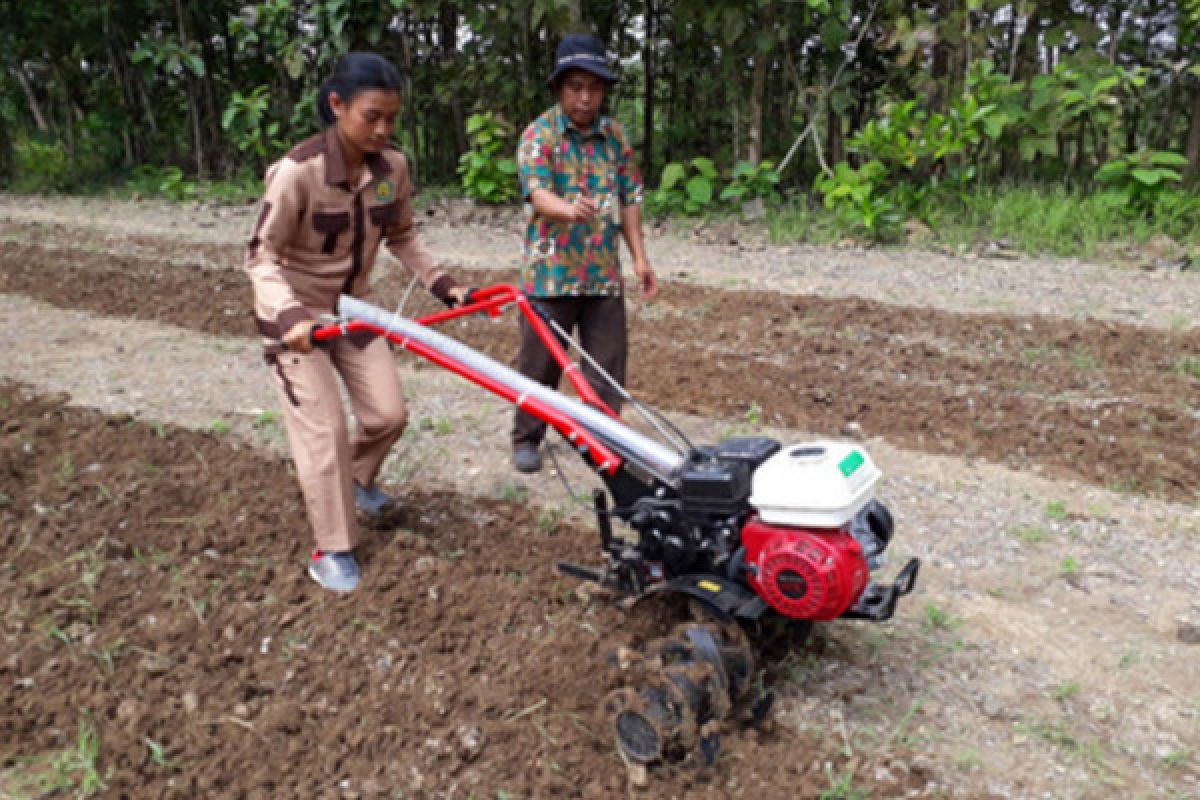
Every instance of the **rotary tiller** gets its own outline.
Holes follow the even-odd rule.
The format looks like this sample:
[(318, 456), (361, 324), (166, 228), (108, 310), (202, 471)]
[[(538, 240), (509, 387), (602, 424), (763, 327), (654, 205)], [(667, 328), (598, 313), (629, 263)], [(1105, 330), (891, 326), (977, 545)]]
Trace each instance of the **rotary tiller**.
[[(340, 298), (337, 321), (313, 331), (316, 342), (368, 330), (479, 385), (553, 426), (598, 474), (604, 486), (592, 494), (603, 562), (597, 567), (558, 563), (560, 572), (604, 587), (630, 600), (670, 593), (684, 594), (709, 612), (712, 622), (684, 625), (634, 658), (641, 688), (616, 690), (605, 703), (622, 756), (631, 762), (650, 763), (696, 749), (710, 759), (715, 747), (716, 726), (745, 695), (754, 655), (743, 629), (760, 630), (767, 621), (805, 630), (814, 622), (846, 618), (881, 621), (891, 618), (899, 598), (913, 591), (920, 563), (911, 558), (890, 584), (871, 581), (871, 572), (880, 567), (893, 533), (893, 516), (872, 494), (881, 474), (863, 448), (847, 442), (819, 441), (786, 446), (765, 437), (732, 438), (711, 446), (692, 446), (665, 418), (652, 417), (657, 439), (626, 424), (602, 400), (566, 353), (567, 340), (552, 328), (533, 300), (509, 285), (472, 290), (464, 305), (413, 321), (351, 297)], [(481, 312), (493, 317), (515, 305), (564, 369), (579, 398), (570, 397), (536, 382), (430, 327), (447, 320)], [(627, 527), (615, 533), (613, 518)]]

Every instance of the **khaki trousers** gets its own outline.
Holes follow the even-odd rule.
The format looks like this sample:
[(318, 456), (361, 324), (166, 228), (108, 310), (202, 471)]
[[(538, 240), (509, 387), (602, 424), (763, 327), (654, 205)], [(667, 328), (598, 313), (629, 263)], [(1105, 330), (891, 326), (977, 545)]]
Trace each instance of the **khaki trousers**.
[[(388, 452), (404, 430), (408, 414), (392, 353), (385, 339), (377, 337), (361, 348), (350, 340), (338, 338), (327, 351), (318, 349), (306, 354), (283, 352), (274, 359), (274, 381), (283, 411), (289, 441), (318, 550), (343, 552), (355, 548), (358, 538), (352, 480), (366, 487), (372, 484)], [(356, 424), (353, 439), (349, 436), (345, 412), (340, 398), (337, 375), (345, 385)]]

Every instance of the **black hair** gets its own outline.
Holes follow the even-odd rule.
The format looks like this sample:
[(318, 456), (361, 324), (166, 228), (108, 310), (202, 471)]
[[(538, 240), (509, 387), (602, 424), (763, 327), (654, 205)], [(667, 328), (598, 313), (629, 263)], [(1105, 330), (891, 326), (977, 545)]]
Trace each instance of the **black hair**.
[(348, 103), (361, 91), (375, 89), (389, 90), (400, 92), (403, 86), (403, 77), (401, 72), (385, 58), (375, 53), (367, 52), (351, 52), (339, 59), (332, 74), (320, 87), (317, 98), (317, 113), (323, 128), (334, 124), (336, 119), (329, 102), (329, 95), (335, 92), (344, 103)]

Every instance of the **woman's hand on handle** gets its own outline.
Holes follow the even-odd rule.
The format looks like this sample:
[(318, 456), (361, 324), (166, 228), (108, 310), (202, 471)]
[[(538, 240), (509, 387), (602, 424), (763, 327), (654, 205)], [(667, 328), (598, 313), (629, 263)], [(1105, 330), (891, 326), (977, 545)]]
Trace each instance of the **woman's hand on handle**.
[(468, 287), (459, 286), (455, 286), (447, 290), (447, 305), (452, 308), (466, 303), (468, 295), (472, 290)]
[(314, 347), (314, 342), (312, 336), (313, 332), (320, 324), (314, 320), (307, 320), (296, 323), (282, 336), (282, 343), (287, 350), (300, 353), (310, 353)]

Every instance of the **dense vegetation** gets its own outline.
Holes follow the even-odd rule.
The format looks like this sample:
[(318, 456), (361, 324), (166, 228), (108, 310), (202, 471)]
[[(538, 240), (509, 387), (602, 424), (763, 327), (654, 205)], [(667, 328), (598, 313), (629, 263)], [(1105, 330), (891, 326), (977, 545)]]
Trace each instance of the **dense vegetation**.
[(1183, 187), (1200, 176), (1200, 0), (1113, 2), (1010, 2), (966, 0), (908, 3), (891, 0), (517, 0), (470, 3), (427, 0), (207, 0), (0, 0), (0, 184), (35, 190), (69, 190), (132, 179), (169, 193), (183, 193), (193, 178), (252, 181), (272, 159), (315, 128), (314, 92), (338, 55), (356, 48), (381, 51), (408, 73), (411, 87), (399, 134), (425, 185), (460, 183), (479, 199), (504, 201), (512, 196), (510, 155), (516, 130), (551, 101), (544, 85), (558, 36), (577, 28), (595, 31), (621, 61), (623, 78), (610, 98), (611, 108), (629, 128), (654, 191), (651, 210), (692, 213), (810, 192), (847, 226), (886, 239), (907, 219), (976, 213), (979, 200), (1020, 186), (1082, 198), (1103, 194), (1102, 213), (1149, 221), (1175, 236), (1192, 236), (1200, 223), (1200, 201)]

